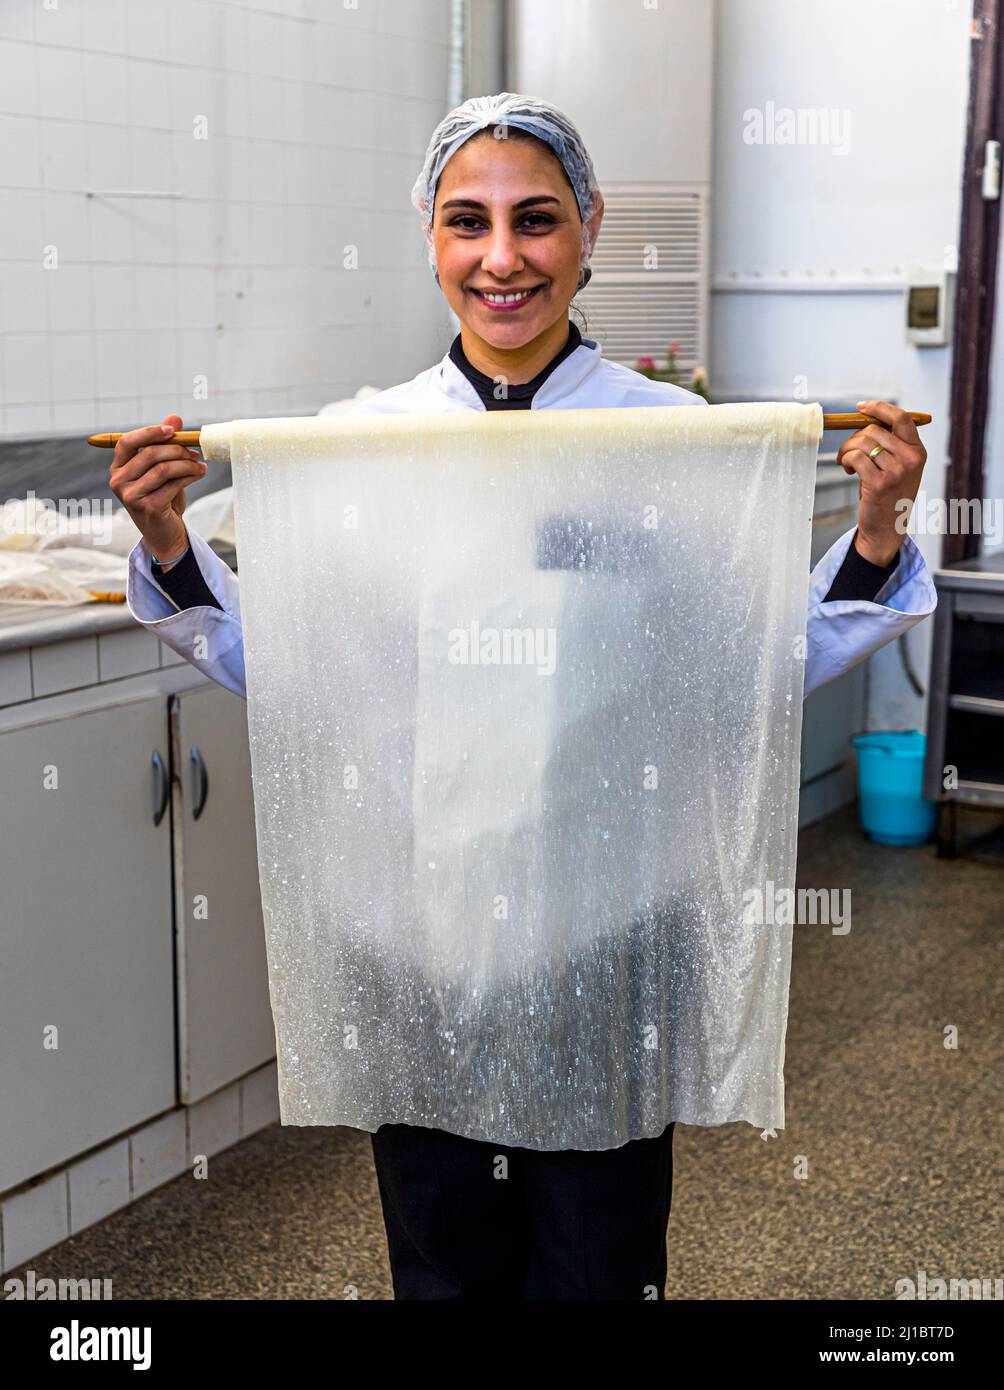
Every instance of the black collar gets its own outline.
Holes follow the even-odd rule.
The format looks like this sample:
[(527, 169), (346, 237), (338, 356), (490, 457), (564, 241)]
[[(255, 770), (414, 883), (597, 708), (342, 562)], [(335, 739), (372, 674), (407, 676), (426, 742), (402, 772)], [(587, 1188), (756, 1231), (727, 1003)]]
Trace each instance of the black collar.
[(496, 399), (497, 381), (473, 367), (464, 353), (459, 332), (454, 340), (449, 351), (450, 358), (473, 386), (486, 409), (528, 408), (535, 393), (558, 365), (582, 343), (582, 336), (577, 326), (569, 320), (569, 334), (565, 346), (530, 382), (509, 385), (506, 399)]

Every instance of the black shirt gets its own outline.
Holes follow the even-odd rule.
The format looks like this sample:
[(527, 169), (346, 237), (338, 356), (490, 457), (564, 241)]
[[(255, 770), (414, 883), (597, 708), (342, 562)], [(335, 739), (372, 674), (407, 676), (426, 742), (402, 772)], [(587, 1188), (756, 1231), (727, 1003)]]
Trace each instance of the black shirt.
[[(530, 409), (533, 396), (550, 375), (582, 342), (581, 332), (570, 320), (568, 338), (564, 347), (531, 381), (523, 384), (509, 384), (501, 394), (499, 383), (472, 366), (463, 350), (460, 333), (456, 336), (449, 351), (450, 358), (472, 385), (487, 410)], [(163, 573), (155, 560), (151, 565), (152, 573), (160, 586), (180, 609), (208, 605), (223, 608), (209, 588), (195, 558), (194, 550), (190, 548), (172, 568)], [(824, 601), (843, 599), (871, 600), (897, 567), (899, 556), (887, 568), (874, 565), (857, 552), (852, 542)]]

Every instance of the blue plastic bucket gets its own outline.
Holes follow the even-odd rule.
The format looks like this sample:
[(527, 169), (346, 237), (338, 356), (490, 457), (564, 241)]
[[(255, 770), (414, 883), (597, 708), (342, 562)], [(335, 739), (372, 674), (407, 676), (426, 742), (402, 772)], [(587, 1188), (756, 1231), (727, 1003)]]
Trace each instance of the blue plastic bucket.
[(923, 797), (923, 779), (926, 739), (922, 731), (909, 731), (875, 732), (855, 736), (853, 742), (857, 753), (859, 799), (861, 826), (866, 835), (878, 843), (889, 845), (922, 845), (933, 836), (936, 820), (936, 803)]

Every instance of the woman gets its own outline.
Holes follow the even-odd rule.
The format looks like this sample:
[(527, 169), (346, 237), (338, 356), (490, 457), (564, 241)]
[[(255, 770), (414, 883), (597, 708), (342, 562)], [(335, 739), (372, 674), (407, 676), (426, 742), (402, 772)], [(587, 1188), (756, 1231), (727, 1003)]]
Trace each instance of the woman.
[[(603, 218), (603, 202), (585, 146), (569, 119), (547, 103), (505, 93), (469, 101), (447, 116), (433, 135), (412, 199), (421, 216), (435, 278), (462, 327), (445, 358), (429, 370), (354, 407), (360, 413), (703, 404), (704, 399), (611, 362), (568, 321), (569, 305), (590, 275), (589, 262)], [(663, 1299), (672, 1175), (672, 1122), (661, 1133), (590, 1151), (520, 1149), (413, 1125), (384, 1124), (371, 1136), (397, 1298)], [(810, 577), (805, 692), (837, 676), (934, 610), (934, 591), (914, 542), (896, 529), (898, 499), (916, 497), (925, 456), (915, 426), (904, 412), (885, 402), (861, 402), (861, 407), (885, 422), (856, 432), (841, 445), (839, 460), (862, 484), (857, 527), (834, 545)], [(163, 425), (124, 434), (112, 464), (111, 485), (143, 534), (131, 556), (127, 599), (135, 617), (181, 655), (227, 688), (245, 695), (238, 580), (199, 536), (183, 526), (184, 487), (206, 471), (196, 452), (167, 441), (182, 419), (170, 415)]]

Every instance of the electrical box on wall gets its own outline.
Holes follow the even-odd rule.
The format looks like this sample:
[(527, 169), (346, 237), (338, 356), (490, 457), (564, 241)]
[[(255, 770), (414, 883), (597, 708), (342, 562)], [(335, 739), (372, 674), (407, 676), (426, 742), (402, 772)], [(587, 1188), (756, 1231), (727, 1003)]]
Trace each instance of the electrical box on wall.
[(919, 269), (908, 273), (905, 284), (905, 322), (907, 342), (920, 346), (946, 346), (950, 342), (956, 273), (943, 269), (927, 271)]

